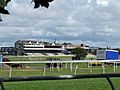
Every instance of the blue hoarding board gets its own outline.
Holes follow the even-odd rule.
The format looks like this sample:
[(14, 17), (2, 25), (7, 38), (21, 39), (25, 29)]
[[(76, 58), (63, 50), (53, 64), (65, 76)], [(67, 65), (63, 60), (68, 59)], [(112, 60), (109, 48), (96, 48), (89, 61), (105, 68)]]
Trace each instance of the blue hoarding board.
[(118, 60), (119, 54), (117, 51), (106, 51), (106, 60)]

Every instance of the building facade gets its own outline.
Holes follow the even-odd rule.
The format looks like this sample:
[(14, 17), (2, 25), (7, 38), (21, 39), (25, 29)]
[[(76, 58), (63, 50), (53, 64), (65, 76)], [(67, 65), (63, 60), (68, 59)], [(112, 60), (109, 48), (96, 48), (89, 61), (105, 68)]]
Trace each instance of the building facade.
[(83, 45), (79, 44), (81, 45), (77, 45), (70, 43), (62, 43), (62, 44), (54, 42), (53, 43), (47, 42), (38, 41), (28, 40), (19, 40), (15, 42), (15, 47), (17, 50), (17, 54), (24, 55), (34, 55), (32, 54), (37, 55), (59, 55), (68, 54), (66, 55), (71, 54), (71, 50), (72, 50), (77, 47), (81, 47), (87, 49), (90, 47), (88, 46)]
[(15, 47), (1, 47), (1, 50), (0, 50), (3, 55), (17, 55), (17, 52)]

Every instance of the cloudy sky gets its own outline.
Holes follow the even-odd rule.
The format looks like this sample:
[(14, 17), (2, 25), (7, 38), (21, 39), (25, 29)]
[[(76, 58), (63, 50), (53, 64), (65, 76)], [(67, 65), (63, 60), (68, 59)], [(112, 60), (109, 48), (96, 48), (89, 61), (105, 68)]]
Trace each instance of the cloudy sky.
[(69, 0), (69, 3), (68, 0), (54, 0), (54, 1), (50, 3), (50, 7), (47, 9), (43, 7), (41, 7), (37, 9), (33, 9), (34, 4), (30, 4), (31, 0), (13, 0), (8, 4), (9, 5), (5, 8), (9, 10), (11, 14), (9, 15), (2, 15), (3, 22), (0, 22), (0, 46), (14, 46), (14, 42), (18, 40), (22, 40), (27, 39), (31, 40), (46, 41), (53, 42), (56, 37), (57, 42), (65, 42), (80, 43), (84, 43), (91, 46), (102, 47), (107, 47), (105, 46), (114, 47), (120, 47), (120, 0)]

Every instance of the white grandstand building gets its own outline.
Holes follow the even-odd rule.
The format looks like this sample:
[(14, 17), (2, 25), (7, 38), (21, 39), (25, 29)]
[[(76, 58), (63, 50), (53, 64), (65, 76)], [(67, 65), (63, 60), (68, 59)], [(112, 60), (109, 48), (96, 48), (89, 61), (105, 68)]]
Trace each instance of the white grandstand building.
[(69, 55), (71, 54), (71, 50), (72, 50), (77, 47), (81, 47), (86, 49), (90, 49), (88, 48), (90, 47), (83, 44), (80, 44), (76, 45), (78, 44), (66, 43), (62, 43), (62, 44), (54, 42), (53, 43), (47, 42), (38, 41), (28, 40), (19, 40), (15, 42), (15, 47), (17, 48), (17, 52), (18, 54), (33, 55), (47, 55), (51, 56), (56, 55)]

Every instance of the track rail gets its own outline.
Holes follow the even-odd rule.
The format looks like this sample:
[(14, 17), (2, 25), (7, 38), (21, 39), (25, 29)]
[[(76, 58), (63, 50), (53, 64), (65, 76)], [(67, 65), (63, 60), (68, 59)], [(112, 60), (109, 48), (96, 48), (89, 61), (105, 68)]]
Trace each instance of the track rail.
[(28, 63), (76, 63), (89, 62), (104, 62), (102, 63), (107, 62), (120, 62), (120, 60), (57, 60), (55, 61), (14, 61), (4, 62), (0, 62), (1, 64), (6, 63), (17, 63), (15, 64), (19, 63), (23, 63), (25, 64)]

